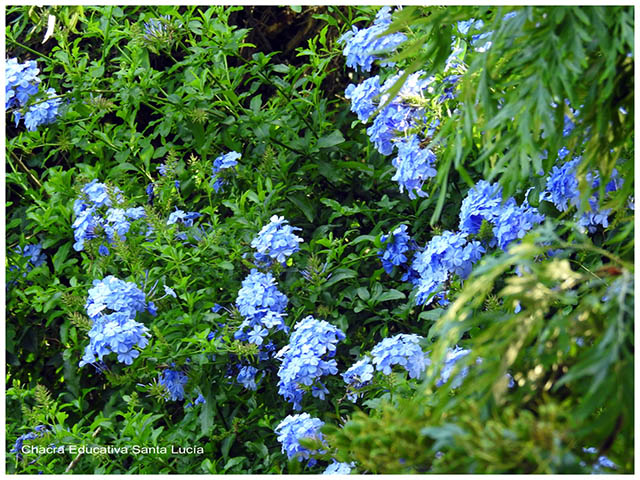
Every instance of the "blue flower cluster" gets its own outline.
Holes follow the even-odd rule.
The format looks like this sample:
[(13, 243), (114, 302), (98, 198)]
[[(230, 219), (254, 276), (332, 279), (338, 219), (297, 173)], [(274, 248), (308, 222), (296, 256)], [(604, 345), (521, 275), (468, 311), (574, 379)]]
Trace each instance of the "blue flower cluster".
[(351, 473), (351, 471), (355, 466), (354, 462), (349, 463), (341, 462), (334, 461), (327, 467), (323, 473), (323, 475), (347, 475)]
[(406, 189), (410, 199), (415, 199), (416, 195), (420, 197), (426, 197), (427, 193), (422, 190), (422, 186), (428, 179), (436, 176), (437, 172), (434, 166), (436, 159), (435, 153), (428, 149), (424, 149), (420, 147), (420, 140), (416, 134), (412, 134), (407, 137), (401, 138), (396, 144), (398, 151), (397, 157), (392, 161), (392, 165), (396, 168), (396, 172), (392, 179), (398, 183), (401, 194)]
[(347, 398), (351, 401), (355, 402), (360, 396), (357, 391), (368, 384), (373, 379), (374, 368), (371, 364), (371, 358), (366, 356), (355, 363), (346, 371), (342, 375), (344, 381), (347, 385)]
[[(601, 209), (598, 189), (600, 185), (600, 179), (598, 173), (590, 172), (586, 173), (586, 181), (594, 191), (588, 200), (588, 204), (580, 215), (582, 205), (578, 186), (577, 171), (581, 157), (577, 157), (563, 164), (554, 166), (546, 182), (546, 189), (540, 195), (540, 200), (549, 201), (562, 213), (572, 207), (577, 207), (575, 218), (578, 226), (584, 231), (595, 232), (599, 225), (605, 228), (609, 225), (608, 221), (611, 209)], [(611, 179), (605, 188), (605, 194), (615, 191), (622, 185), (623, 179), (619, 178), (617, 171), (613, 170)], [(565, 158), (561, 157), (559, 152), (559, 158)]]
[(42, 437), (50, 431), (43, 425), (39, 425), (34, 428), (34, 431), (24, 434), (17, 438), (15, 443), (13, 447), (10, 451), (10, 453), (15, 453), (18, 460), (22, 460), (22, 451), (23, 445), (25, 441), (33, 440)]
[[(23, 249), (19, 244), (14, 251), (19, 254), (28, 259), (26, 266), (26, 272), (22, 275), (26, 277), (26, 273), (37, 267), (43, 264), (46, 260), (47, 256), (42, 251), (42, 246), (39, 242), (38, 244), (26, 245)], [(17, 266), (12, 266), (9, 270), (14, 270)]]
[[(253, 268), (250, 273), (243, 281), (236, 300), (237, 307), (245, 319), (235, 332), (234, 337), (239, 340), (248, 341), (260, 346), (271, 329), (288, 331), (284, 321), (284, 314), (288, 301), (287, 297), (278, 290), (275, 279), (270, 272), (263, 273)], [(251, 329), (248, 333), (246, 329)]]
[(378, 11), (373, 24), (369, 27), (361, 30), (354, 26), (351, 31), (347, 32), (341, 36), (338, 42), (345, 45), (343, 53), (347, 58), (346, 62), (347, 66), (356, 69), (360, 67), (366, 72), (370, 71), (375, 60), (382, 60), (379, 65), (384, 66), (393, 65), (393, 62), (386, 61), (379, 55), (383, 53), (391, 52), (408, 38), (402, 33), (394, 33), (387, 35), (382, 35), (389, 27), (392, 23), (390, 7), (384, 7)]
[[(72, 225), (75, 240), (74, 247), (76, 251), (84, 251), (84, 243), (99, 236), (100, 230), (105, 233), (107, 241), (112, 244), (118, 239), (124, 241), (133, 221), (146, 217), (143, 207), (118, 208), (113, 206), (111, 197), (121, 204), (124, 200), (120, 191), (116, 186), (110, 197), (107, 185), (94, 180), (83, 187), (81, 197), (75, 200), (73, 210), (76, 217)], [(107, 246), (101, 245), (100, 254), (108, 254)]]
[(267, 258), (273, 259), (284, 265), (287, 257), (299, 250), (299, 243), (303, 242), (303, 239), (297, 236), (294, 231), (302, 229), (296, 227), (292, 227), (284, 217), (273, 215), (270, 219), (270, 223), (264, 226), (253, 240), (251, 246), (257, 250), (256, 259), (261, 260)]
[(237, 152), (234, 151), (218, 156), (214, 161), (212, 169), (213, 177), (212, 175), (213, 187), (216, 193), (220, 191), (224, 184), (226, 183), (222, 176), (222, 170), (226, 170), (231, 169), (237, 165), (237, 160), (241, 158), (241, 154)]
[(255, 377), (258, 371), (256, 367), (250, 366), (243, 366), (240, 370), (237, 376), (237, 381), (241, 384), (247, 389), (256, 391), (257, 387)]
[(123, 281), (111, 275), (103, 279), (93, 281), (93, 286), (88, 292), (88, 296), (85, 308), (90, 318), (94, 319), (100, 314), (108, 310), (125, 314), (131, 318), (135, 317), (137, 313), (145, 310), (146, 306), (144, 292), (137, 287), (135, 283)]
[(383, 339), (372, 349), (371, 353), (376, 370), (381, 372), (386, 375), (391, 374), (393, 365), (399, 365), (409, 372), (410, 378), (418, 378), (423, 372), (427, 366), (424, 353), (419, 344), (422, 337), (415, 334), (399, 334), (392, 337)]
[[(393, 271), (394, 266), (403, 266), (408, 262), (407, 254), (418, 247), (408, 233), (408, 226), (403, 224), (396, 228), (388, 235), (381, 235), (381, 242), (387, 242), (386, 246), (384, 251), (379, 251), (377, 256), (381, 259), (384, 270), (390, 275)], [(403, 277), (403, 281), (407, 279)]]
[[(469, 354), (470, 350), (456, 346), (454, 349), (449, 348), (446, 354), (445, 363), (440, 373), (440, 378), (436, 381), (436, 386), (439, 387), (447, 383), (454, 369), (457, 362), (462, 358)], [(451, 388), (457, 388), (461, 385), (462, 381), (467, 375), (469, 370), (468, 366), (465, 366), (451, 383)]]
[(275, 356), (283, 362), (278, 371), (279, 381), (279, 392), (284, 398), (293, 403), (293, 408), (300, 411), (303, 394), (311, 387), (312, 396), (323, 399), (328, 391), (319, 379), (325, 375), (338, 373), (336, 360), (334, 359), (337, 343), (345, 338), (345, 334), (338, 328), (323, 320), (317, 320), (312, 316), (308, 316), (296, 324), (288, 345), (281, 349)]
[[(26, 106), (32, 97), (38, 94), (40, 80), (38, 76), (39, 70), (35, 61), (28, 61), (20, 65), (16, 58), (10, 58), (5, 65), (5, 77), (6, 83), (5, 90), (6, 96), (5, 109), (14, 108), (19, 109)], [(57, 95), (53, 88), (49, 88), (45, 93), (45, 99), (39, 100), (32, 104), (24, 115), (25, 127), (30, 131), (35, 131), (38, 126), (53, 123), (59, 114), (58, 110), (62, 100)], [(15, 110), (14, 115), (15, 126), (19, 125), (19, 121), (23, 118), (20, 110)]]
[(502, 188), (497, 184), (492, 184), (482, 179), (474, 187), (470, 189), (461, 206), (459, 227), (462, 232), (470, 234), (477, 234), (480, 230), (483, 220), (492, 225), (493, 238), (489, 239), (488, 246), (497, 246), (505, 251), (512, 242), (520, 239), (536, 225), (544, 221), (544, 215), (540, 214), (537, 209), (529, 205), (526, 199), (519, 207), (513, 196), (502, 202)]
[[(592, 468), (592, 473), (598, 474), (603, 473), (602, 470), (604, 468), (613, 470), (617, 469), (617, 465), (604, 455), (600, 455), (597, 459)], [(598, 450), (594, 447), (586, 447), (581, 450), (586, 453), (592, 454), (597, 454)], [(587, 463), (581, 462), (581, 466), (585, 467)]]
[(188, 381), (188, 376), (183, 372), (179, 370), (174, 370), (167, 368), (160, 373), (158, 379), (158, 383), (166, 388), (170, 401), (180, 401), (184, 400), (184, 387)]
[(312, 417), (307, 413), (302, 413), (288, 416), (274, 429), (278, 440), (282, 445), (282, 452), (287, 454), (288, 459), (296, 458), (301, 462), (308, 458), (308, 466), (314, 466), (318, 461), (311, 457), (312, 455), (324, 453), (324, 451), (309, 450), (299, 444), (300, 439), (316, 439), (324, 443), (325, 439), (319, 429), (325, 424), (322, 420)]
[(152, 41), (160, 39), (164, 37), (167, 33), (167, 24), (170, 20), (170, 15), (164, 15), (159, 18), (154, 18), (144, 23), (144, 38), (148, 41)]
[(136, 314), (146, 308), (153, 313), (155, 309), (151, 302), (146, 306), (144, 293), (133, 283), (120, 280), (112, 276), (108, 276), (101, 280), (95, 280), (89, 294), (86, 304), (87, 313), (94, 323), (88, 334), (90, 342), (85, 349), (85, 353), (79, 364), (81, 366), (99, 361), (106, 355), (116, 352), (118, 361), (129, 365), (139, 356), (139, 352), (135, 347), (142, 349), (147, 346), (149, 333), (147, 327), (134, 320)]
[(199, 394), (194, 402), (189, 402), (185, 405), (185, 409), (187, 408), (191, 408), (197, 405), (206, 403), (206, 400), (204, 396), (200, 393)]
[(471, 271), (473, 264), (477, 262), (485, 251), (484, 247), (476, 240), (468, 241), (466, 233), (461, 232), (455, 233), (446, 231), (439, 235), (433, 237), (424, 250), (415, 255), (411, 267), (416, 273), (413, 283), (416, 287), (416, 301), (418, 305), (430, 303), (435, 298), (431, 295), (435, 293), (449, 280), (451, 275), (457, 275), (463, 279), (467, 277)]
[[(197, 212), (184, 212), (183, 210), (176, 208), (174, 212), (170, 213), (166, 223), (168, 225), (181, 224), (188, 228), (192, 227), (194, 225), (194, 221), (202, 215)], [(187, 241), (187, 235), (183, 232), (179, 232), (174, 236), (178, 239), (182, 241)]]

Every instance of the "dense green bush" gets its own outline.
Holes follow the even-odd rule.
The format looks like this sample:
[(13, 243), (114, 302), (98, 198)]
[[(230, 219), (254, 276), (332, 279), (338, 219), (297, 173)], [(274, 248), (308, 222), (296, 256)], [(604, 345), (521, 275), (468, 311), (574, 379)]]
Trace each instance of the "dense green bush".
[[(328, 467), (357, 473), (544, 473), (633, 472), (633, 308), (634, 294), (633, 7), (407, 7), (392, 13), (378, 7), (79, 7), (8, 7), (7, 11), (6, 220), (7, 471), (11, 473), (321, 473)], [(489, 209), (469, 200), (484, 187), (492, 191)], [(362, 369), (349, 386), (342, 375), (359, 360)], [(372, 89), (358, 98), (353, 89), (366, 83)], [(122, 347), (99, 347), (107, 338)], [(284, 381), (297, 367), (300, 378)]]

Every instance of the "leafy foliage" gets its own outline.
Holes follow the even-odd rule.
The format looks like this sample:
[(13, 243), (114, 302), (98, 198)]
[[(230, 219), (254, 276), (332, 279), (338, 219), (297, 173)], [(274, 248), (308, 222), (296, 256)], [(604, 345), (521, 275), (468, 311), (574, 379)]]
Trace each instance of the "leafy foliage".
[[(633, 471), (633, 269), (633, 10), (629, 7), (407, 7), (393, 11), (376, 7), (68, 6), (13, 6), (7, 8), (7, 56), (29, 64), (29, 78), (16, 76), (7, 87), (25, 93), (25, 101), (7, 103), (6, 159), (7, 467), (8, 473), (210, 473), (572, 473)], [(53, 116), (34, 128), (13, 121), (44, 102), (48, 90), (57, 91)], [(369, 71), (347, 71), (345, 58), (355, 52)], [(381, 139), (396, 158), (383, 155), (371, 132)]]

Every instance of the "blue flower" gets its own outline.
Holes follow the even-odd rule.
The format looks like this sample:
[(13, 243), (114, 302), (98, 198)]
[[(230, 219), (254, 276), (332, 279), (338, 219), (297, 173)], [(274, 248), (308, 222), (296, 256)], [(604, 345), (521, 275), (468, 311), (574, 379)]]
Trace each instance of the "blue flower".
[[(372, 125), (367, 129), (367, 133), (379, 152), (384, 155), (390, 155), (393, 151), (395, 138), (404, 134), (411, 128), (415, 127), (424, 115), (420, 102), (416, 103), (416, 99), (422, 99), (424, 92), (433, 80), (432, 76), (424, 79), (424, 71), (417, 71), (409, 76), (396, 96), (380, 112), (374, 119)], [(381, 88), (382, 93), (379, 104), (384, 105), (389, 99), (388, 91), (402, 75), (402, 71), (387, 79)]]
[(386, 375), (390, 374), (394, 365), (400, 365), (409, 372), (410, 378), (418, 378), (426, 368), (425, 356), (418, 343), (423, 338), (415, 334), (398, 334), (393, 337), (384, 339), (380, 342), (372, 349), (371, 353), (376, 370), (380, 371)]
[(327, 467), (323, 473), (323, 475), (347, 475), (351, 473), (351, 471), (355, 466), (354, 462), (349, 463), (339, 462), (333, 460), (331, 464)]
[(43, 425), (39, 425), (34, 428), (34, 431), (24, 434), (17, 438), (13, 447), (10, 451), (10, 453), (15, 453), (18, 460), (22, 460), (22, 451), (23, 445), (25, 441), (34, 440), (45, 435), (45, 434), (51, 432)]
[[(30, 106), (25, 115), (24, 119), (25, 125), (28, 131), (36, 131), (38, 126), (53, 123), (59, 114), (58, 109), (62, 102), (62, 98), (57, 98), (57, 94), (53, 88), (49, 88), (46, 93), (46, 100), (40, 100)], [(21, 117), (20, 112), (15, 112), (14, 116), (16, 127)]]
[(301, 413), (303, 414), (289, 415), (274, 429), (278, 440), (282, 445), (282, 452), (287, 454), (288, 459), (296, 458), (301, 462), (308, 458), (308, 465), (313, 466), (318, 462), (310, 456), (324, 453), (324, 451), (310, 450), (300, 445), (299, 441), (302, 439), (315, 439), (320, 441), (324, 444), (325, 440), (323, 435), (320, 431), (320, 427), (324, 425), (323, 421), (317, 418), (312, 417), (307, 413)]
[(167, 33), (167, 25), (170, 20), (170, 16), (165, 15), (158, 18), (159, 19), (154, 18), (144, 23), (144, 38), (148, 41), (153, 41), (158, 40), (164, 37)]
[(98, 253), (102, 256), (108, 256), (110, 253), (108, 247), (107, 247), (104, 245), (100, 245), (98, 251)]
[(177, 298), (177, 296), (174, 290), (171, 288), (165, 285), (163, 287), (165, 292), (165, 296), (172, 296), (173, 298)]
[(255, 376), (258, 371), (256, 367), (250, 366), (243, 366), (240, 370), (237, 377), (238, 382), (242, 384), (246, 389), (253, 390), (257, 390), (257, 386), (255, 380)]
[(213, 177), (212, 175), (213, 187), (216, 193), (219, 192), (223, 185), (226, 183), (222, 177), (222, 170), (232, 169), (234, 167), (238, 164), (237, 160), (241, 158), (241, 154), (237, 152), (234, 151), (218, 156), (214, 161), (212, 169)]
[(186, 213), (182, 210), (176, 208), (176, 210), (170, 214), (167, 220), (167, 225), (175, 224), (179, 222), (183, 224), (187, 227), (192, 227), (195, 219), (200, 218), (201, 214), (197, 212), (186, 212)]
[(302, 229), (290, 226), (285, 218), (274, 215), (270, 219), (270, 223), (264, 226), (253, 240), (251, 246), (257, 250), (259, 255), (263, 256), (267, 256), (277, 261), (284, 265), (287, 257), (299, 250), (299, 243), (303, 242), (303, 239), (295, 235), (294, 231)]
[(276, 358), (282, 361), (278, 374), (280, 381), (278, 382), (279, 392), (286, 400), (293, 403), (294, 409), (301, 410), (301, 400), (308, 387), (311, 387), (312, 395), (319, 398), (324, 398), (324, 394), (329, 392), (319, 380), (322, 376), (338, 373), (337, 364), (334, 358), (337, 343), (346, 337), (341, 330), (325, 321), (314, 319), (312, 316), (308, 316), (296, 324), (288, 345), (283, 348), (276, 354)]
[(497, 217), (494, 221), (495, 225), (493, 231), (495, 237), (500, 248), (506, 251), (509, 244), (513, 241), (523, 238), (525, 234), (535, 226), (544, 220), (544, 215), (540, 214), (536, 208), (530, 206), (526, 201), (519, 207), (513, 198), (510, 198), (500, 209)]
[(117, 360), (128, 365), (132, 364), (134, 359), (139, 356), (139, 351), (133, 347), (144, 349), (148, 343), (148, 329), (142, 324), (134, 321), (127, 312), (115, 312), (107, 315), (100, 315), (94, 319), (92, 327), (88, 334), (90, 342), (85, 349), (85, 353), (79, 364), (80, 367), (90, 363), (101, 361), (104, 356), (113, 353), (117, 353)]
[[(42, 251), (42, 245), (39, 243), (31, 245), (27, 245), (23, 248), (19, 245), (15, 247), (14, 251), (24, 257), (28, 259), (25, 268), (26, 272), (23, 273), (23, 276), (26, 276), (27, 272), (31, 271), (32, 269), (42, 265), (45, 263), (47, 256)], [(10, 268), (10, 270), (14, 270), (19, 268), (16, 266)]]
[(250, 273), (243, 281), (236, 300), (236, 304), (241, 314), (247, 318), (251, 318), (259, 314), (266, 314), (268, 310), (280, 313), (284, 312), (288, 301), (287, 297), (277, 289), (276, 282), (271, 273), (263, 273), (253, 268)]
[(498, 214), (500, 205), (502, 204), (502, 189), (499, 184), (492, 184), (484, 180), (480, 180), (474, 187), (470, 189), (462, 203), (460, 210), (460, 220), (459, 227), (462, 232), (470, 234), (475, 234), (479, 232), (483, 219), (492, 223)]
[(344, 381), (348, 387), (347, 398), (352, 401), (355, 402), (360, 395), (356, 392), (371, 381), (373, 377), (374, 368), (371, 364), (371, 357), (366, 356), (355, 363), (346, 371), (342, 375)]
[(182, 401), (184, 398), (184, 387), (188, 380), (187, 375), (181, 371), (167, 368), (160, 373), (158, 379), (158, 383), (166, 388), (169, 394), (170, 401)]
[[(440, 378), (436, 381), (436, 386), (439, 387), (446, 383), (451, 375), (457, 362), (462, 358), (469, 354), (471, 350), (463, 349), (457, 346), (453, 349), (449, 348), (446, 354), (445, 363), (440, 373)], [(452, 382), (451, 387), (454, 388), (458, 388), (468, 373), (468, 367), (465, 366)]]
[(416, 303), (419, 305), (431, 302), (433, 298), (431, 295), (436, 292), (449, 278), (453, 274), (457, 275), (464, 279), (468, 276), (474, 263), (480, 259), (485, 250), (478, 241), (467, 242), (467, 233), (454, 233), (446, 230), (442, 235), (433, 237), (424, 250), (415, 255), (411, 268), (416, 272), (414, 283), (417, 287)]
[(427, 193), (421, 190), (423, 185), (429, 178), (436, 176), (437, 172), (434, 166), (436, 158), (435, 154), (428, 149), (422, 149), (420, 146), (420, 140), (417, 135), (413, 134), (407, 137), (404, 137), (395, 144), (398, 150), (398, 155), (392, 162), (393, 166), (397, 169), (395, 174), (391, 179), (399, 183), (399, 187), (401, 194), (406, 189), (410, 199), (416, 199), (416, 194), (420, 197), (426, 197)]
[[(605, 456), (601, 454), (597, 459), (592, 468), (592, 473), (604, 473), (601, 469), (605, 468), (614, 470), (617, 469), (617, 465)], [(583, 452), (591, 454), (595, 454), (599, 451), (594, 447), (589, 447), (587, 448), (582, 448)], [(585, 462), (581, 462), (581, 466), (586, 466)]]
[(578, 187), (578, 182), (575, 173), (580, 161), (580, 156), (561, 165), (554, 166), (546, 182), (546, 189), (541, 195), (540, 199), (552, 202), (560, 212), (566, 211), (571, 206), (578, 206), (580, 199), (580, 193)]
[(123, 281), (113, 276), (109, 275), (103, 279), (93, 281), (93, 286), (88, 292), (88, 296), (85, 308), (89, 317), (93, 320), (100, 314), (108, 310), (125, 314), (129, 318), (134, 318), (137, 312), (144, 311), (146, 307), (145, 300), (145, 294), (137, 287), (135, 283)]
[(9, 58), (5, 64), (5, 91), (6, 95), (5, 100), (5, 109), (24, 106), (33, 95), (37, 94), (40, 81), (38, 77), (39, 70), (36, 61), (31, 60), (21, 64), (14, 58)]
[[(392, 22), (390, 7), (382, 7), (378, 12), (371, 26), (361, 30), (354, 26), (351, 31), (347, 32), (341, 36), (338, 42), (345, 45), (343, 53), (347, 58), (346, 62), (347, 66), (355, 69), (359, 66), (364, 71), (370, 71), (374, 60), (383, 59), (379, 55), (384, 52), (390, 52), (394, 50), (407, 39), (403, 33), (393, 33), (389, 35), (381, 36), (388, 28)], [(382, 61), (379, 65), (384, 66), (394, 65), (392, 61)]]
[(393, 271), (393, 267), (405, 265), (408, 260), (406, 254), (416, 248), (415, 242), (411, 238), (407, 232), (408, 227), (403, 224), (398, 227), (389, 235), (382, 235), (381, 242), (387, 242), (386, 246), (384, 251), (379, 251), (378, 256), (381, 260), (385, 271), (390, 275)]
[(358, 87), (353, 84), (348, 85), (345, 91), (345, 97), (351, 100), (351, 111), (355, 113), (361, 122), (366, 122), (375, 111), (377, 106), (374, 100), (381, 92), (380, 89), (379, 75), (365, 79)]

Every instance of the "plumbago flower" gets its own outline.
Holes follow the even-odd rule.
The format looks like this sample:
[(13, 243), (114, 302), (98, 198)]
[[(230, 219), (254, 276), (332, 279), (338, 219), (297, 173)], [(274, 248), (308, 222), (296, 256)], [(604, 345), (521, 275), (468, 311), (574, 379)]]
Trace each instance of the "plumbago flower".
[(325, 443), (324, 435), (319, 431), (324, 424), (322, 420), (312, 417), (307, 413), (302, 413), (288, 416), (274, 429), (278, 440), (282, 445), (282, 452), (287, 454), (288, 459), (296, 458), (301, 462), (308, 458), (308, 466), (314, 466), (317, 462), (311, 455), (326, 453), (322, 450), (309, 450), (299, 444), (300, 439), (315, 439)]
[(213, 187), (216, 193), (219, 192), (226, 182), (222, 177), (222, 171), (231, 169), (238, 164), (237, 160), (241, 158), (241, 154), (237, 152), (234, 151), (218, 156), (214, 161), (212, 169), (213, 177), (212, 175)]
[[(574, 216), (579, 227), (584, 231), (588, 230), (593, 233), (599, 224), (605, 228), (609, 225), (608, 220), (612, 209), (601, 209), (600, 204), (600, 196), (597, 190), (600, 185), (600, 179), (598, 174), (594, 172), (587, 172), (586, 181), (594, 191), (581, 215), (579, 212), (582, 208), (581, 196), (578, 184), (577, 171), (581, 158), (577, 157), (561, 165), (554, 166), (546, 182), (546, 189), (540, 194), (540, 199), (553, 203), (558, 210), (563, 212), (572, 207), (576, 207), (578, 211)], [(611, 181), (605, 186), (605, 194), (615, 191), (622, 185), (623, 181), (618, 175), (617, 170), (613, 169)]]
[(446, 231), (441, 235), (433, 237), (424, 250), (415, 255), (411, 268), (417, 273), (414, 282), (416, 286), (416, 301), (418, 305), (430, 303), (433, 299), (432, 294), (438, 291), (449, 279), (451, 275), (457, 275), (464, 279), (470, 274), (473, 264), (480, 259), (485, 250), (478, 241), (467, 241), (467, 233)]
[(337, 343), (345, 338), (345, 334), (336, 327), (323, 320), (317, 320), (311, 316), (307, 316), (295, 325), (289, 344), (283, 348), (276, 354), (276, 358), (283, 362), (278, 372), (279, 379), (279, 393), (292, 404), (295, 410), (300, 410), (303, 396), (310, 386), (313, 397), (324, 399), (328, 390), (319, 380), (322, 376), (338, 373), (337, 364), (334, 358)]
[(402, 266), (406, 264), (408, 260), (406, 255), (417, 247), (407, 232), (408, 226), (403, 224), (398, 227), (390, 234), (381, 236), (381, 242), (388, 242), (384, 250), (378, 252), (378, 257), (381, 259), (385, 272), (390, 275), (393, 271), (394, 266)]
[(305, 241), (293, 232), (301, 229), (296, 227), (292, 227), (284, 217), (273, 215), (270, 219), (270, 223), (264, 226), (250, 245), (258, 251), (256, 255), (257, 260), (261, 261), (267, 258), (273, 259), (284, 265), (288, 257), (299, 250), (299, 243)]
[[(158, 383), (164, 386), (168, 392), (170, 401), (180, 401), (184, 400), (184, 387), (188, 381), (188, 376), (183, 372), (179, 370), (173, 370), (167, 368), (160, 373), (158, 379)], [(171, 367), (175, 366), (173, 363)]]
[(536, 208), (529, 205), (526, 199), (519, 207), (512, 196), (503, 203), (502, 198), (502, 188), (497, 184), (492, 184), (483, 180), (477, 183), (468, 193), (461, 205), (459, 226), (462, 232), (470, 234), (479, 234), (483, 221), (488, 222), (492, 227), (493, 238), (489, 239), (488, 246), (497, 246), (505, 251), (512, 242), (520, 239), (536, 225), (541, 223), (544, 219), (544, 215), (540, 214)]
[[(35, 61), (28, 61), (20, 65), (16, 58), (10, 58), (5, 65), (5, 79), (6, 83), (5, 90), (6, 97), (5, 104), (5, 109), (14, 108), (18, 109), (26, 106), (32, 97), (38, 94), (40, 81), (38, 77), (39, 70)], [(38, 126), (53, 123), (59, 114), (58, 109), (62, 102), (62, 98), (58, 98), (54, 88), (49, 88), (45, 93), (45, 98), (32, 103), (24, 116), (25, 125), (28, 131), (36, 131)], [(17, 110), (13, 112), (16, 128), (23, 117), (21, 110)]]
[[(113, 205), (112, 198), (120, 204), (125, 203), (121, 192), (116, 186), (109, 194), (109, 188), (95, 179), (83, 187), (81, 197), (74, 202), (73, 210), (76, 217), (72, 225), (75, 240), (74, 247), (76, 251), (84, 251), (84, 243), (99, 236), (99, 231), (103, 231), (108, 243), (112, 244), (118, 239), (125, 241), (133, 221), (146, 217), (143, 207), (120, 208)], [(107, 246), (101, 245), (100, 254), (108, 254)]]
[(390, 374), (394, 365), (400, 365), (409, 372), (410, 378), (418, 378), (426, 368), (426, 363), (424, 353), (419, 345), (419, 341), (423, 338), (415, 334), (399, 334), (392, 337), (383, 339), (372, 349), (371, 353), (376, 370), (381, 372), (386, 375)]
[(139, 355), (139, 351), (135, 347), (142, 349), (147, 346), (149, 333), (147, 327), (134, 320), (136, 313), (148, 309), (153, 315), (154, 311), (152, 303), (146, 304), (144, 293), (134, 283), (122, 281), (112, 276), (108, 276), (101, 280), (95, 280), (89, 293), (85, 308), (93, 323), (92, 327), (88, 334), (90, 342), (85, 349), (85, 353), (79, 364), (81, 367), (87, 364), (101, 361), (105, 355), (116, 352), (118, 361), (130, 365)]
[(391, 179), (399, 183), (399, 188), (401, 193), (406, 189), (410, 199), (415, 199), (416, 195), (420, 197), (428, 197), (427, 193), (422, 190), (423, 185), (428, 179), (436, 176), (437, 172), (434, 166), (436, 159), (435, 153), (428, 149), (424, 149), (420, 147), (420, 140), (416, 134), (412, 134), (399, 140), (396, 144), (398, 151), (397, 157), (392, 161), (392, 165), (397, 169), (395, 174)]
[(22, 435), (17, 438), (13, 447), (10, 451), (10, 453), (15, 453), (18, 460), (22, 460), (22, 449), (25, 441), (34, 440), (41, 437), (50, 432), (44, 425), (38, 425), (32, 431)]
[(355, 402), (359, 397), (361, 395), (356, 392), (358, 390), (370, 383), (373, 377), (374, 369), (373, 365), (371, 365), (371, 357), (366, 356), (355, 363), (346, 371), (342, 375), (343, 378), (348, 387), (347, 398), (351, 401)]
[(323, 475), (347, 475), (351, 473), (351, 471), (355, 466), (355, 462), (347, 463), (334, 461), (327, 467), (323, 473)]
[(361, 67), (363, 71), (369, 72), (375, 60), (381, 60), (380, 66), (390, 66), (395, 63), (383, 59), (379, 54), (392, 51), (405, 41), (407, 37), (401, 33), (394, 33), (382, 36), (392, 23), (390, 7), (382, 7), (378, 12), (371, 26), (361, 30), (354, 26), (351, 31), (347, 32), (341, 36), (338, 42), (345, 45), (343, 53), (347, 58), (346, 65), (357, 70), (357, 67)]

